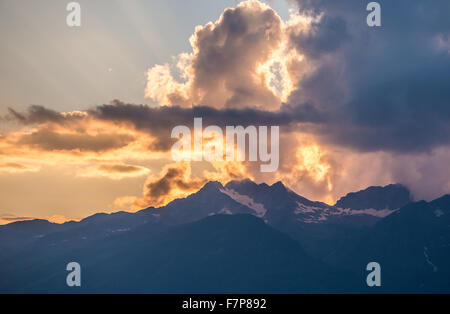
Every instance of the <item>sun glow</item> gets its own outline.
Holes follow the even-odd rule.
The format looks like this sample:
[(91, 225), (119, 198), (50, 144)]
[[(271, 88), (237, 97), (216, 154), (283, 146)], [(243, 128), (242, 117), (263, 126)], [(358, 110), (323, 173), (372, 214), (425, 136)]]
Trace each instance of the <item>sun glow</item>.
[[(324, 160), (322, 151), (318, 145), (314, 144), (313, 145), (305, 146), (300, 147), (297, 152), (297, 157), (299, 161), (297, 168), (302, 171), (306, 171), (317, 183), (326, 179), (330, 169), (330, 165)], [(328, 189), (332, 188), (331, 182), (328, 182)]]

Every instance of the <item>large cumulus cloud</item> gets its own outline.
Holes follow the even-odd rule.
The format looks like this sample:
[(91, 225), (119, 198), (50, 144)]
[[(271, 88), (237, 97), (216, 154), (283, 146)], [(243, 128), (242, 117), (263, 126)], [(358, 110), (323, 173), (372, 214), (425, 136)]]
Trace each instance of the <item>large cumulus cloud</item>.
[(199, 105), (232, 108), (250, 107), (257, 108), (278, 108), (280, 104), (280, 99), (268, 85), (270, 79), (260, 68), (267, 63), (275, 52), (279, 49), (284, 37), (281, 18), (269, 7), (257, 1), (248, 1), (240, 4), (235, 8), (226, 9), (216, 22), (197, 27), (190, 40), (193, 52), (179, 55), (177, 65), (182, 78), (186, 79), (186, 83), (180, 83), (174, 80), (168, 65), (158, 65), (148, 70), (148, 82), (145, 95), (161, 104), (170, 105)]
[(175, 79), (176, 75), (170, 71), (170, 65), (157, 65), (148, 71), (147, 96), (162, 105), (178, 105), (183, 107), (204, 106), (219, 108), (254, 108), (271, 111), (277, 110), (291, 114), (303, 113), (298, 122), (309, 122), (315, 124), (308, 131), (320, 136), (322, 142), (342, 145), (359, 151), (424, 152), (450, 143), (450, 52), (450, 2), (443, 0), (436, 1), (431, 5), (420, 0), (380, 1), (382, 13), (382, 26), (370, 28), (366, 23), (367, 1), (297, 0), (299, 11), (287, 21), (282, 21), (275, 11), (257, 1), (242, 2), (236, 9), (227, 9), (216, 22), (197, 27), (191, 39), (192, 52), (179, 54), (176, 65), (182, 80)]

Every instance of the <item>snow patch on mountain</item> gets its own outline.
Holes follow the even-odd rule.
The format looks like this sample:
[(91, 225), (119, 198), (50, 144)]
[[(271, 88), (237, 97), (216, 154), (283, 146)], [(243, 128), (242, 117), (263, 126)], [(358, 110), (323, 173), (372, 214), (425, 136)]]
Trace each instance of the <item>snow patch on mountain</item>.
[(424, 250), (424, 254), (427, 264), (428, 264), (433, 268), (433, 272), (437, 272), (438, 270), (438, 269), (432, 262), (428, 254), (428, 249), (425, 245)]
[(385, 209), (381, 210), (371, 209), (373, 208), (358, 210), (353, 210), (349, 208), (344, 208), (332, 207), (324, 208), (312, 206), (308, 206), (300, 202), (297, 202), (297, 207), (294, 212), (297, 215), (302, 215), (302, 218), (296, 219), (308, 223), (319, 223), (325, 221), (332, 216), (344, 216), (367, 215), (372, 216), (380, 218), (384, 218), (396, 211), (396, 210)]
[(303, 216), (302, 218), (298, 218), (296, 219), (305, 223), (318, 223), (327, 220), (327, 214), (325, 209), (323, 208), (312, 206), (308, 206), (300, 202), (297, 202), (297, 207), (294, 211), (295, 214)]
[(370, 208), (369, 209), (355, 210), (349, 210), (349, 215), (363, 215), (363, 214), (372, 216), (382, 218), (386, 217), (394, 212), (399, 209), (392, 210), (388, 209), (379, 210)]
[(314, 213), (318, 212), (323, 211), (323, 209), (319, 207), (309, 206), (304, 205), (303, 203), (297, 202), (298, 207), (294, 210), (295, 214), (310, 213)]
[(223, 208), (217, 213), (222, 214), (231, 215), (233, 214), (229, 209), (225, 207), (226, 208)]
[(227, 195), (237, 202), (250, 208), (254, 210), (256, 214), (256, 216), (261, 218), (262, 217), (266, 214), (267, 210), (264, 206), (263, 204), (257, 203), (251, 198), (249, 196), (240, 194), (234, 190), (226, 188), (222, 189), (220, 189), (221, 192)]

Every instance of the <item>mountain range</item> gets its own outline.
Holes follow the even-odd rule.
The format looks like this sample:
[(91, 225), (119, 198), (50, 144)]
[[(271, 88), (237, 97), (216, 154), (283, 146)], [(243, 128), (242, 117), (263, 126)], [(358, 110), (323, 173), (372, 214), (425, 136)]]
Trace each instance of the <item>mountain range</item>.
[[(119, 293), (303, 293), (318, 292), (333, 293), (356, 292), (373, 293), (388, 292), (450, 292), (450, 194), (430, 202), (414, 202), (408, 189), (402, 185), (394, 184), (383, 187), (370, 187), (361, 191), (347, 194), (332, 206), (304, 198), (279, 182), (272, 185), (259, 184), (247, 179), (227, 183), (209, 182), (196, 192), (185, 198), (177, 199), (160, 208), (149, 207), (135, 213), (121, 212), (109, 214), (99, 213), (77, 222), (56, 224), (43, 220), (22, 221), (0, 226), (0, 292), (7, 293), (25, 292), (94, 293), (108, 292)], [(82, 266), (82, 286), (74, 288), (66, 285), (66, 264), (73, 260)], [(377, 261), (381, 267), (382, 287), (368, 287), (366, 283), (366, 264)]]

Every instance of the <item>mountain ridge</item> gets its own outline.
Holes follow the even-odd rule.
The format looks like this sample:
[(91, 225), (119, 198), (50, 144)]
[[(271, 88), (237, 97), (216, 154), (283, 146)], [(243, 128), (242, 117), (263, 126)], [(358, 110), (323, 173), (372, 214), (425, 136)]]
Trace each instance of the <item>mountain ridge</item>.
[[(0, 227), (0, 291), (17, 292), (63, 292), (67, 290), (63, 279), (65, 263), (70, 260), (79, 261), (86, 276), (95, 282), (84, 292), (139, 292), (166, 293), (249, 292), (370, 292), (365, 285), (364, 274), (365, 265), (370, 261), (377, 261), (382, 265), (385, 287), (376, 290), (391, 292), (450, 292), (450, 214), (450, 195), (445, 195), (432, 201), (411, 202), (397, 209), (353, 208), (342, 208), (308, 200), (278, 182), (271, 185), (245, 180), (231, 181), (224, 185), (219, 182), (209, 182), (196, 192), (184, 198), (179, 198), (160, 208), (151, 207), (135, 212), (98, 213), (80, 221), (57, 224), (42, 220), (17, 222)], [(391, 191), (402, 191), (388, 186), (376, 188), (375, 192), (386, 191), (387, 198), (376, 202), (384, 207)], [(357, 200), (366, 193), (356, 193), (349, 196)]]
[(413, 201), (410, 191), (403, 185), (398, 183), (396, 184), (391, 184), (384, 186), (371, 186), (356, 192), (351, 192), (339, 199), (334, 206), (342, 208), (349, 208), (354, 210), (358, 210), (371, 208), (377, 210), (382, 210), (387, 209), (392, 210), (397, 209)]
[[(142, 213), (148, 211), (155, 211), (156, 214), (160, 214), (161, 211), (169, 206), (173, 202), (179, 202), (193, 195), (206, 190), (213, 191), (223, 189), (236, 189), (237, 186), (243, 186), (247, 188), (251, 186), (260, 188), (264, 192), (270, 191), (279, 193), (294, 194), (294, 198), (309, 206), (323, 207), (334, 208), (332, 207), (343, 208), (353, 208), (340, 205), (345, 203), (341, 201), (347, 197), (352, 197), (370, 189), (384, 189), (391, 186), (401, 186), (407, 190), (408, 195), (411, 195), (408, 189), (400, 184), (391, 184), (384, 186), (370, 186), (366, 189), (355, 192), (349, 192), (338, 200), (335, 205), (329, 205), (319, 201), (313, 201), (298, 194), (283, 184), (282, 181), (278, 181), (270, 185), (263, 183), (258, 184), (247, 178), (246, 179), (229, 181), (227, 184), (223, 185), (218, 181), (209, 181), (197, 191), (183, 198), (177, 198), (165, 205), (160, 207), (155, 207), (151, 206), (134, 212), (124, 211), (119, 211), (110, 213), (102, 212), (95, 213), (80, 220), (79, 222), (90, 220), (99, 215), (113, 215), (125, 213), (133, 214), (138, 213)], [(41, 220), (47, 221), (49, 220), (35, 218), (37, 219), (26, 220), (22, 220), (2, 225), (0, 225), (0, 228), (7, 225), (10, 225), (17, 222), (23, 222)], [(374, 207), (366, 207), (363, 209), (368, 209), (372, 208), (376, 210), (381, 210), (381, 208), (376, 208)], [(78, 223), (75, 221), (69, 221), (62, 224)], [(356, 210), (361, 210), (361, 208), (357, 208)], [(398, 209), (399, 207), (394, 208)]]

